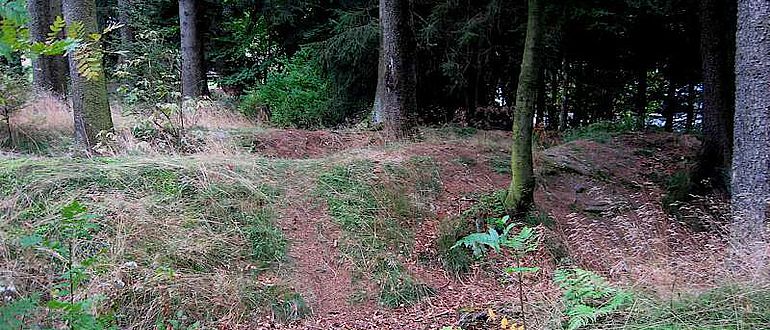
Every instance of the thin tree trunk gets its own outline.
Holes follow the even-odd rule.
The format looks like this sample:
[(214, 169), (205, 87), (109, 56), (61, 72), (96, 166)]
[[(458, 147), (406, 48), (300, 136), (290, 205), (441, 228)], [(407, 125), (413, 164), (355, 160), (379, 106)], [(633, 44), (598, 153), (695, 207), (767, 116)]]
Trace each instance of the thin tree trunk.
[(381, 118), (383, 123), (386, 137), (390, 139), (401, 139), (411, 135), (413, 127), (412, 118), (416, 113), (417, 108), (416, 91), (416, 42), (412, 27), (410, 0), (380, 0), (380, 6), (379, 10), (381, 29), (381, 44), (383, 55), (380, 59), (383, 63), (383, 75), (379, 77), (384, 85), (384, 92), (381, 98), (382, 114)]
[(545, 118), (545, 106), (546, 102), (545, 91), (545, 77), (544, 72), (540, 72), (537, 88), (536, 109), (536, 113), (535, 122), (538, 127), (545, 126), (544, 116)]
[(560, 101), (558, 93), (559, 79), (559, 75), (557, 70), (552, 70), (550, 77), (550, 89), (549, 102), (547, 114), (547, 128), (550, 130), (557, 130), (559, 126), (559, 109), (558, 105)]
[(732, 242), (739, 252), (745, 252), (754, 257), (752, 266), (762, 266), (767, 264), (768, 256), (762, 248), (768, 239), (768, 215), (770, 199), (770, 127), (770, 26), (770, 2), (763, 0), (739, 0), (736, 38), (737, 50), (735, 60), (736, 87), (735, 112), (735, 135), (734, 142), (735, 150), (732, 163), (732, 205), (733, 215)]
[(513, 138), (511, 160), (512, 180), (505, 201), (506, 208), (513, 214), (520, 214), (527, 211), (533, 202), (533, 195), (535, 184), (533, 169), (532, 145), (533, 117), (537, 100), (538, 85), (542, 71), (542, 48), (544, 23), (543, 0), (528, 0), (528, 20), (525, 44), (518, 84), (513, 124)]
[(732, 140), (734, 105), (734, 76), (732, 59), (730, 53), (735, 49), (732, 34), (735, 16), (731, 8), (731, 0), (704, 0), (700, 2), (701, 46), (703, 85), (703, 141), (697, 168), (694, 174), (698, 182), (709, 179), (716, 188), (725, 190), (729, 183), (727, 174), (732, 156)]
[(127, 50), (133, 42), (135, 37), (133, 28), (131, 24), (131, 0), (117, 0), (117, 5), (118, 17), (120, 22), (123, 26), (120, 30), (120, 37), (122, 45), (123, 50)]
[[(106, 81), (102, 67), (96, 78), (87, 79), (79, 74), (75, 60), (75, 54), (70, 54), (69, 61), (71, 88), (71, 99), (73, 107), (76, 141), (88, 147), (93, 147), (98, 141), (99, 134), (106, 131), (112, 131), (113, 125), (107, 94)], [(63, 9), (66, 22), (69, 27), (75, 22), (79, 22), (83, 25), (85, 34), (99, 33), (97, 26), (96, 8), (94, 0), (63, 0)], [(90, 49), (89, 51), (101, 51), (101, 43), (94, 44), (99, 49)]]
[(565, 131), (568, 126), (568, 113), (569, 103), (568, 105), (569, 97), (569, 71), (568, 73), (569, 66), (566, 61), (567, 60), (563, 58), (562, 63), (561, 94), (562, 92), (561, 99), (558, 129), (560, 131)]
[(673, 132), (674, 125), (674, 121), (676, 105), (676, 88), (673, 82), (669, 79), (666, 97), (663, 110), (665, 118), (664, 130), (667, 132)]
[[(67, 62), (66, 58), (59, 56), (40, 55), (32, 60), (33, 85), (36, 92), (50, 91), (62, 96), (66, 93), (67, 79)], [(50, 32), (50, 27), (53, 23), (56, 17), (62, 15), (62, 5), (61, 0), (28, 0), (27, 7), (30, 17), (29, 27), (30, 39), (36, 42), (45, 42)]]
[(688, 96), (687, 97), (687, 109), (685, 125), (685, 132), (688, 132), (692, 131), (694, 121), (696, 104), (695, 99), (695, 89), (693, 84), (689, 84), (687, 91)]
[(642, 131), (646, 125), (646, 118), (647, 96), (647, 67), (641, 64), (637, 70), (637, 81), (636, 102), (637, 128)]
[(179, 0), (179, 12), (181, 43), (182, 66), (181, 70), (182, 90), (182, 96), (185, 98), (196, 98), (205, 95), (208, 89), (206, 83), (201, 40), (198, 28), (198, 0)]
[(378, 78), (375, 95), (372, 114), (372, 123), (375, 127), (383, 124), (384, 117), (384, 108), (382, 103), (385, 96), (386, 91), (385, 84), (385, 69), (384, 52), (382, 46), (382, 41), (380, 40), (379, 56), (378, 67)]

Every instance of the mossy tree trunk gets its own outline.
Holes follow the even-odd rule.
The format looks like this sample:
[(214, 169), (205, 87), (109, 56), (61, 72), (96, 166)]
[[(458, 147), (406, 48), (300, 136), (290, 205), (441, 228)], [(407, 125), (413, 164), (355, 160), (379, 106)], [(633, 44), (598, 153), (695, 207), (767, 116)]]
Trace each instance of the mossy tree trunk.
[[(99, 67), (98, 76), (88, 80), (78, 72), (74, 54), (69, 55), (69, 67), (71, 86), (71, 91), (70, 95), (73, 107), (75, 132), (77, 142), (88, 147), (92, 147), (98, 142), (99, 133), (112, 131), (113, 123), (108, 100), (106, 82), (103, 67)], [(64, 17), (69, 27), (75, 22), (83, 24), (85, 34), (99, 33), (97, 22), (95, 0), (63, 0)], [(101, 49), (92, 49), (88, 51), (101, 52)], [(97, 43), (93, 47), (102, 48), (101, 44)]]
[(380, 0), (379, 5), (382, 56), (380, 56), (380, 67), (378, 76), (379, 112), (379, 118), (383, 124), (386, 137), (395, 140), (402, 139), (411, 135), (414, 129), (413, 117), (417, 110), (416, 85), (416, 43), (411, 16), (410, 0)]
[[(67, 73), (68, 75), (67, 59), (61, 56), (41, 55), (32, 60), (33, 78), (33, 84), (36, 92), (49, 91), (59, 95), (65, 95), (67, 88)], [(56, 17), (62, 15), (62, 4), (61, 0), (29, 0), (27, 4), (30, 19), (29, 24), (29, 30), (31, 41), (44, 42), (50, 32), (50, 27), (53, 23)]]
[(770, 2), (763, 0), (739, 0), (737, 21), (735, 69), (736, 80), (734, 152), (732, 160), (732, 207), (733, 213), (732, 244), (740, 252), (747, 252), (754, 262), (760, 262), (751, 266), (767, 265), (768, 259), (764, 248), (768, 238), (768, 220), (770, 197), (770, 148)]
[(533, 195), (535, 184), (533, 166), (532, 144), (533, 124), (533, 117), (537, 100), (540, 77), (542, 73), (543, 23), (544, 19), (543, 0), (528, 0), (528, 19), (525, 45), (518, 82), (513, 124), (513, 139), (511, 157), (512, 180), (505, 201), (506, 208), (512, 213), (519, 214), (527, 211), (533, 203)]

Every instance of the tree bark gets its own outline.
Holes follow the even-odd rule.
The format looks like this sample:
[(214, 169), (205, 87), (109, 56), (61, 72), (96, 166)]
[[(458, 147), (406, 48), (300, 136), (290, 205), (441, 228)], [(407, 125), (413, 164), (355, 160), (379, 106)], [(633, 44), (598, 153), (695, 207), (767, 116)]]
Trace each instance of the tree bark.
[(202, 44), (198, 27), (198, 11), (199, 9), (197, 0), (179, 0), (179, 12), (181, 43), (182, 66), (181, 70), (182, 94), (183, 98), (196, 98), (207, 94), (208, 90), (205, 75), (206, 74), (204, 66)]
[(703, 141), (698, 164), (695, 174), (695, 179), (699, 182), (708, 179), (717, 189), (725, 190), (728, 185), (726, 173), (729, 169), (732, 156), (732, 140), (734, 105), (734, 83), (733, 60), (730, 54), (735, 47), (732, 35), (735, 17), (730, 0), (704, 0), (700, 2), (701, 48), (703, 83)]
[[(67, 58), (59, 56), (40, 55), (32, 60), (33, 85), (36, 92), (49, 91), (59, 95), (65, 95), (67, 87)], [(30, 39), (35, 42), (45, 42), (50, 31), (50, 27), (53, 23), (56, 17), (62, 15), (62, 5), (61, 0), (28, 0), (27, 7), (30, 16), (29, 27)]]
[(768, 256), (761, 250), (756, 250), (768, 241), (768, 205), (770, 198), (770, 122), (770, 2), (763, 0), (739, 0), (737, 25), (735, 66), (736, 82), (734, 152), (732, 160), (732, 204), (733, 216), (732, 239), (733, 246), (755, 256), (760, 256), (766, 265)]
[(542, 50), (544, 22), (543, 0), (528, 0), (528, 17), (526, 37), (518, 84), (513, 124), (513, 139), (511, 157), (512, 180), (504, 203), (510, 214), (521, 214), (527, 211), (533, 202), (533, 194), (535, 186), (532, 151), (533, 117), (537, 100), (538, 86), (542, 69)]
[[(96, 144), (100, 133), (106, 131), (112, 131), (113, 125), (107, 94), (106, 81), (102, 67), (97, 77), (92, 79), (85, 79), (78, 71), (74, 53), (69, 55), (69, 67), (71, 86), (71, 99), (73, 107), (76, 142), (90, 148)], [(95, 0), (63, 0), (64, 17), (69, 27), (75, 22), (79, 22), (83, 24), (85, 34), (99, 33), (97, 23)], [(101, 51), (102, 44), (94, 44), (99, 49), (89, 51)]]
[(647, 89), (648, 85), (647, 80), (647, 69), (645, 65), (640, 65), (637, 69), (637, 82), (636, 101), (635, 105), (637, 118), (637, 128), (642, 131), (646, 125), (646, 109), (648, 101), (647, 98)]
[(561, 93), (561, 97), (558, 128), (559, 131), (565, 131), (568, 126), (569, 90), (569, 71), (568, 73), (569, 66), (565, 59), (563, 59), (562, 62)]
[(537, 88), (536, 109), (535, 123), (539, 127), (545, 127), (545, 119), (544, 121), (545, 113), (546, 96), (545, 93), (545, 77), (544, 72), (540, 72)]
[(685, 132), (692, 132), (695, 114), (696, 101), (695, 103), (695, 89), (693, 84), (689, 84), (687, 91), (687, 109), (685, 125)]
[(120, 36), (122, 45), (124, 50), (128, 48), (134, 40), (135, 36), (133, 28), (131, 24), (131, 0), (117, 0), (117, 6), (118, 18), (120, 22), (123, 26), (120, 30)]
[(413, 128), (413, 117), (416, 113), (417, 108), (416, 89), (416, 43), (412, 25), (410, 0), (380, 0), (379, 14), (380, 18), (382, 57), (380, 57), (381, 67), (378, 85), (382, 83), (383, 92), (380, 99), (381, 117), (387, 139), (402, 139), (412, 134)]
[(378, 67), (378, 79), (376, 89), (372, 115), (372, 125), (377, 126), (383, 125), (384, 121), (384, 108), (382, 104), (386, 92), (385, 83), (385, 69), (384, 52), (382, 46), (382, 40), (380, 40), (379, 56)]
[(673, 132), (674, 124), (674, 116), (675, 118), (677, 100), (676, 95), (676, 88), (673, 81), (669, 78), (665, 102), (663, 108), (663, 114), (665, 118), (664, 130), (667, 132)]

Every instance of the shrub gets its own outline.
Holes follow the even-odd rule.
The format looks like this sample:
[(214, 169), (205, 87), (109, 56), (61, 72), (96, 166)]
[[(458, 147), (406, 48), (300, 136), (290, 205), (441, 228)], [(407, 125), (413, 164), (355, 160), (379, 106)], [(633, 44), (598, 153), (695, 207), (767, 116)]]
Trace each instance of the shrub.
[(590, 124), (590, 125), (569, 130), (565, 135), (564, 140), (567, 142), (578, 140), (592, 140), (601, 143), (607, 143), (611, 137), (620, 134), (632, 131), (635, 129), (635, 118), (629, 114), (624, 114), (620, 119), (613, 121), (602, 121)]
[(288, 60), (284, 60), (284, 67), (282, 71), (269, 73), (265, 83), (254, 88), (243, 97), (239, 108), (241, 112), (248, 116), (255, 117), (261, 108), (267, 108), (270, 113), (270, 122), (275, 125), (283, 127), (290, 127), (313, 128), (332, 124), (338, 121), (339, 115), (332, 112), (332, 101), (329, 82), (322, 74), (319, 64), (311, 57), (309, 51), (301, 50)]

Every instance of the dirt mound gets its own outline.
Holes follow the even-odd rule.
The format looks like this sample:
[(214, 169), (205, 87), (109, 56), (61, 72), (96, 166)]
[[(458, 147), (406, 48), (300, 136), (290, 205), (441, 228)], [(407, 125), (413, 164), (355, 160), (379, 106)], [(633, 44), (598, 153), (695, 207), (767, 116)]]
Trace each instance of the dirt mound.
[[(689, 169), (693, 162), (699, 142), (691, 136), (660, 133), (622, 135), (605, 144), (588, 141), (574, 141), (544, 151), (538, 156), (540, 189), (536, 191), (536, 200), (539, 207), (546, 209), (556, 221), (558, 233), (562, 234), (570, 255), (581, 267), (601, 272), (617, 280), (632, 282), (647, 289), (664, 293), (672, 288), (687, 287), (696, 290), (695, 284), (706, 285), (717, 278), (717, 271), (722, 260), (725, 242), (712, 233), (694, 231), (691, 226), (666, 212), (663, 200), (670, 178)], [(720, 214), (712, 214), (713, 218), (702, 221), (719, 221)]]
[(273, 130), (254, 136), (250, 146), (253, 153), (271, 157), (295, 159), (320, 158), (343, 150), (381, 144), (381, 139), (374, 134), (363, 132), (321, 131), (291, 130)]

